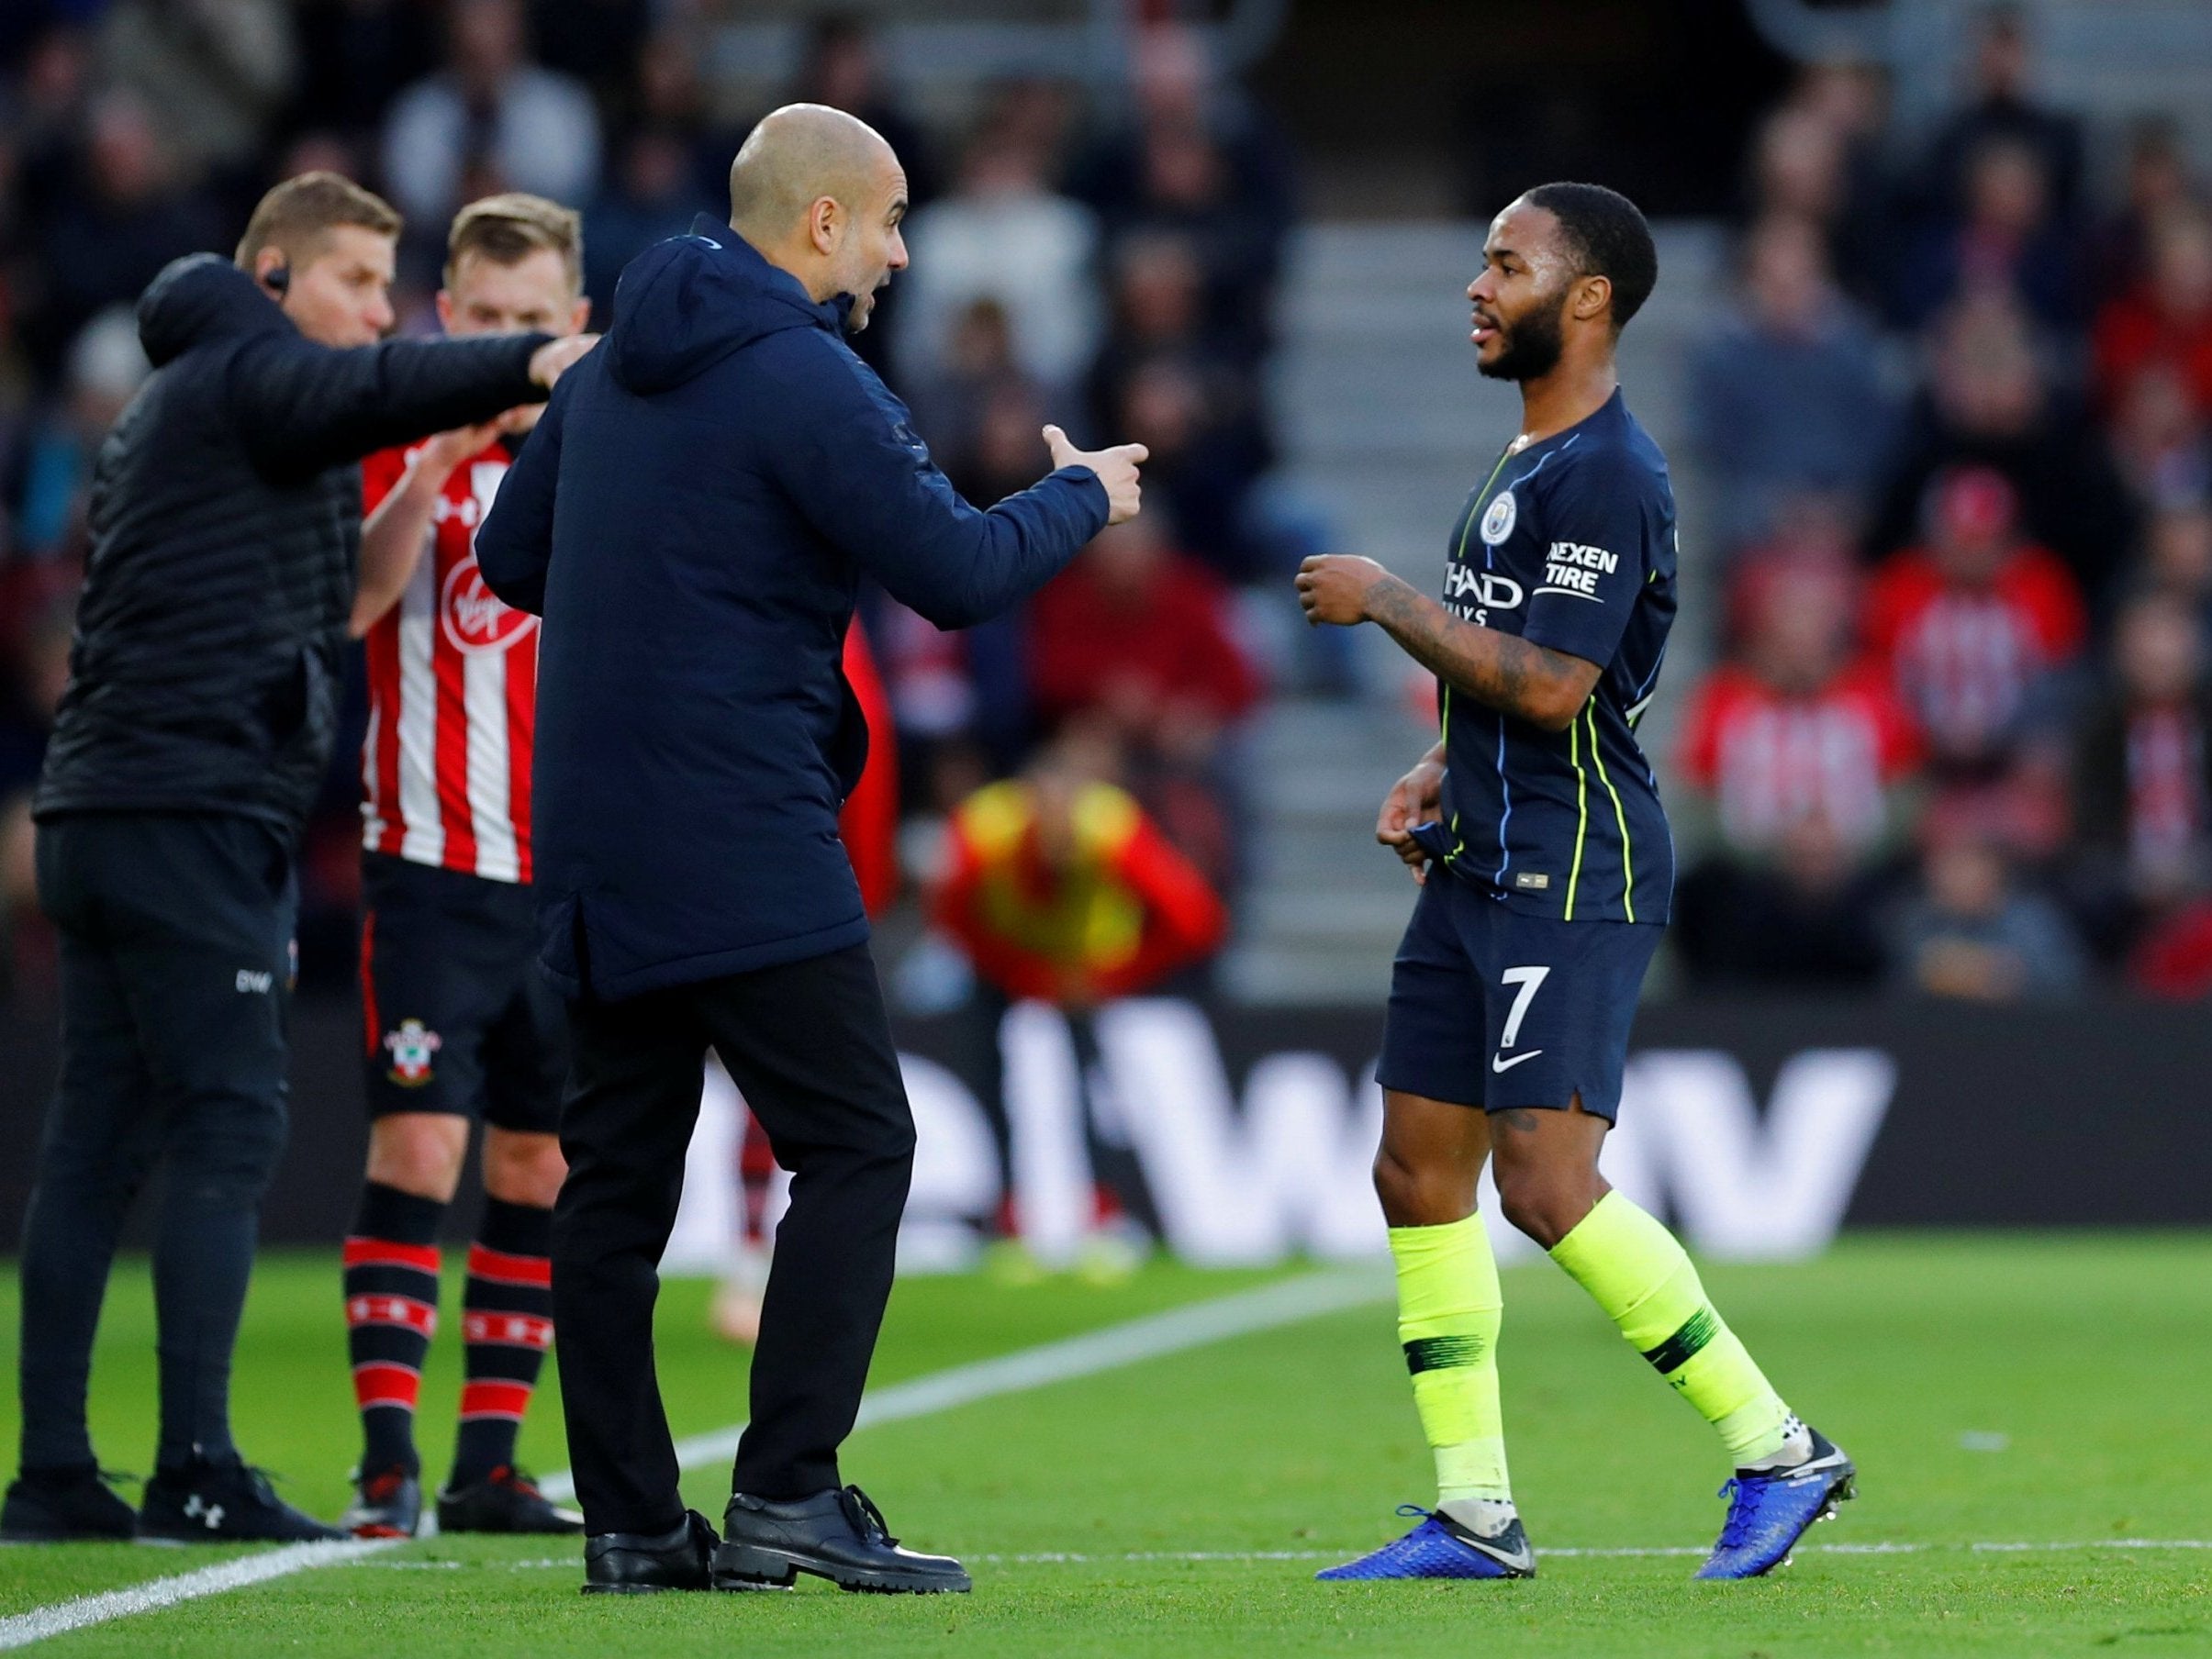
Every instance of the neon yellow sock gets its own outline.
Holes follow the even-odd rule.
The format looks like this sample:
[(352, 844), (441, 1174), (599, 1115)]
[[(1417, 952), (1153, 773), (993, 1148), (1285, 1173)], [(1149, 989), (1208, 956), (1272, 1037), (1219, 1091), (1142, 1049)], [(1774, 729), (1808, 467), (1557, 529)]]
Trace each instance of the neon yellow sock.
[(1696, 1272), (1679, 1242), (1659, 1221), (1616, 1192), (1609, 1192), (1548, 1253), (1587, 1290), (1625, 1337), (1718, 1431), (1737, 1467), (1747, 1467), (1772, 1458), (1782, 1451), (1793, 1423), (1788, 1408), (1706, 1297)]
[(1503, 1442), (1495, 1352), (1502, 1318), (1502, 1294), (1491, 1245), (1479, 1215), (1444, 1225), (1390, 1229), (1389, 1241), (1396, 1264), (1400, 1310), (1399, 1334), (1411, 1375), (1417, 1411), (1436, 1463), (1440, 1506), (1457, 1500), (1511, 1501)]

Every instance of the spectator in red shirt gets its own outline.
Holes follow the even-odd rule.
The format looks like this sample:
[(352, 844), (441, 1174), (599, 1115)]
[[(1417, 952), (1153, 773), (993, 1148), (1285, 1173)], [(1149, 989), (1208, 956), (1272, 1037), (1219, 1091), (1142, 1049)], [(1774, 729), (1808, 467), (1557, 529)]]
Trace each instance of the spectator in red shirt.
[(1184, 752), (1204, 743), (1246, 713), (1259, 696), (1257, 676), (1232, 632), (1227, 591), (1204, 569), (1169, 546), (1147, 515), (1102, 532), (1072, 568), (1042, 590), (1033, 606), (1030, 643), (1032, 676), (1042, 715), (1053, 724), (1075, 715), (1102, 715), (1137, 748)]
[(1716, 810), (1721, 841), (1735, 854), (1764, 855), (1793, 825), (1808, 817), (1824, 820), (1854, 860), (1863, 860), (1882, 841), (1897, 816), (1894, 793), (1921, 758), (1914, 726), (1883, 675), (1872, 665), (1848, 660), (1853, 618), (1851, 576), (1846, 570), (1782, 555), (1747, 569), (1741, 607), (1747, 638), (1738, 660), (1717, 665), (1693, 691), (1686, 714), (1680, 765), (1686, 779)]
[(1259, 696), (1259, 677), (1234, 634), (1228, 592), (1212, 573), (1166, 543), (1159, 523), (1149, 514), (1103, 532), (1071, 568), (1042, 591), (1033, 604), (1028, 641), (1030, 675), (1039, 715), (1049, 728), (1077, 720), (1114, 739), (1128, 757), (1134, 789), (1172, 840), (1220, 885), (1231, 882), (1236, 847), (1230, 828), (1235, 786), (1227, 739)]
[(1905, 549), (1886, 561), (1870, 583), (1865, 609), (1866, 644), (1920, 726), (1938, 769), (1957, 776), (1987, 777), (2008, 769), (2027, 725), (2049, 713), (2055, 673), (2077, 658), (2087, 638), (2086, 609), (2078, 586), (2055, 554), (2020, 538), (2018, 495), (2001, 473), (1984, 467), (1964, 467), (1938, 475), (1926, 498), (1926, 545)]
[(2096, 320), (2094, 340), (2097, 387), (2106, 409), (2123, 406), (2135, 378), (2167, 364), (2181, 373), (2197, 411), (2212, 416), (2212, 218), (2193, 208), (2169, 209), (2151, 232), (2149, 277), (2133, 291), (2107, 304)]
[(1687, 782), (1716, 809), (1721, 852), (1685, 874), (1677, 893), (1677, 942), (1687, 974), (1703, 984), (1870, 985), (1881, 974), (1884, 957), (1874, 924), (1878, 880), (1875, 855), (1902, 815), (1902, 785), (1918, 760), (1912, 725), (1879, 671), (1848, 660), (1854, 621), (1852, 573), (1841, 556), (1818, 557), (1801, 550), (1768, 554), (1746, 567), (1733, 607), (1744, 643), (1737, 660), (1719, 665), (1694, 689), (1687, 714), (1681, 762)]

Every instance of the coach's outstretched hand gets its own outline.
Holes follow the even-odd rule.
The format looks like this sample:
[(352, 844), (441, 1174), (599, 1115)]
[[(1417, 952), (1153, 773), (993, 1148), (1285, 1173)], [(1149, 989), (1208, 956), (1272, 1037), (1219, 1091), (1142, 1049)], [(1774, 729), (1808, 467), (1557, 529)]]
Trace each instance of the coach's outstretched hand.
[(553, 340), (534, 351), (530, 362), (530, 374), (533, 383), (550, 389), (563, 373), (579, 360), (596, 345), (600, 337), (597, 333), (571, 336)]
[(1061, 428), (1049, 424), (1043, 429), (1043, 437), (1050, 451), (1055, 470), (1071, 466), (1085, 466), (1092, 470), (1107, 491), (1110, 503), (1109, 525), (1117, 525), (1135, 517), (1140, 509), (1139, 464), (1148, 459), (1148, 449), (1140, 443), (1121, 444), (1095, 451), (1083, 451), (1075, 448)]

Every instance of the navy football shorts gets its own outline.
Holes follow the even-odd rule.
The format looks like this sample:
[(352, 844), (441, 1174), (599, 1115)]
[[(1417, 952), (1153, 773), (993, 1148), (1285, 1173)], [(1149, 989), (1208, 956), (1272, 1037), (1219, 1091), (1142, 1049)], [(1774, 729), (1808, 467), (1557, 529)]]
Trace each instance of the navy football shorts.
[(567, 1053), (565, 1013), (558, 993), (540, 967), (532, 888), (374, 853), (363, 858), (363, 921), (361, 964), (367, 1099), (372, 1118), (400, 1112), (455, 1113), (518, 1132), (557, 1133)]
[(1433, 863), (1395, 960), (1378, 1077), (1384, 1088), (1495, 1111), (1528, 1108), (1565, 1109), (1579, 1093), (1583, 1109), (1612, 1120), (1616, 1117), (1632, 1022), (1641, 984), (1665, 929), (1658, 925), (1601, 920), (1570, 922), (1524, 914)]

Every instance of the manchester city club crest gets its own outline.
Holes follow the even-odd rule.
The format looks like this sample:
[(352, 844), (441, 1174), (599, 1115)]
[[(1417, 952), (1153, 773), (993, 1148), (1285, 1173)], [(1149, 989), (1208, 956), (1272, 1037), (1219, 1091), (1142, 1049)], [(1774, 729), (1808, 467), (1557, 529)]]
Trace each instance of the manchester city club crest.
[(432, 1058), (442, 1044), (439, 1034), (425, 1028), (419, 1020), (412, 1018), (403, 1020), (397, 1029), (385, 1035), (383, 1045), (392, 1056), (393, 1064), (387, 1074), (391, 1081), (404, 1087), (414, 1088), (428, 1085), (433, 1078)]
[(1480, 539), (1487, 545), (1497, 546), (1510, 537), (1516, 520), (1517, 507), (1514, 494), (1509, 490), (1496, 496), (1491, 503), (1483, 517), (1480, 526)]

